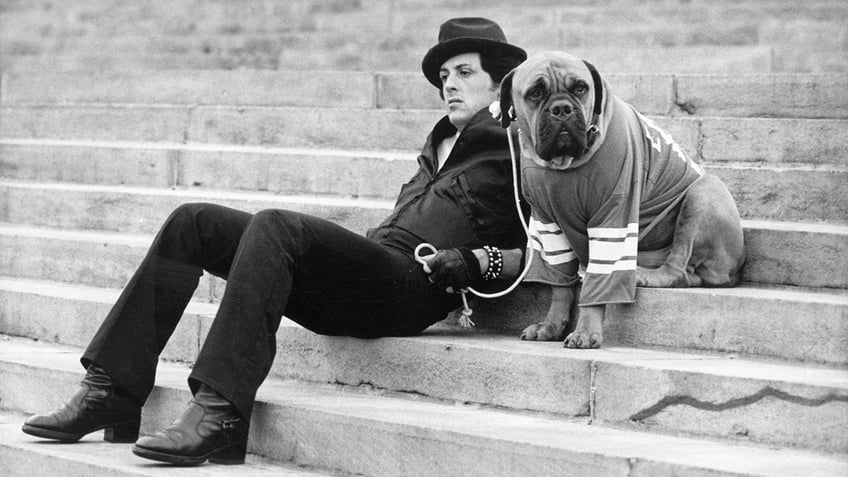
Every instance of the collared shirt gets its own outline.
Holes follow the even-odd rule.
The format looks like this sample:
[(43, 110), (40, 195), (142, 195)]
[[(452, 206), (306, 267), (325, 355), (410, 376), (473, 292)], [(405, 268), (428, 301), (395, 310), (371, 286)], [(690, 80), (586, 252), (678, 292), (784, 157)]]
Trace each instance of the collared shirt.
[(514, 203), (512, 170), (506, 131), (483, 109), (475, 115), (461, 132), (443, 166), (438, 168), (437, 147), (445, 138), (455, 135), (457, 131), (446, 115), (435, 125), (418, 157), (419, 169), (409, 182), (403, 185), (392, 213), (377, 227), (367, 232), (367, 237), (411, 255), (417, 245), (424, 242), (429, 243), (439, 250), (463, 246), (475, 248), (488, 244), (506, 248), (518, 248), (526, 245), (526, 237)]

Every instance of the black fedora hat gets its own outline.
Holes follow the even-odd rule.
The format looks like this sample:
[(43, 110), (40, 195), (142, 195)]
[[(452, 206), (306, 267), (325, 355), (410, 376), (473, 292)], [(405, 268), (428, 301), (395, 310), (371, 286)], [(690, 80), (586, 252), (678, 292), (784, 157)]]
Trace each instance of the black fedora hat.
[(483, 52), (515, 58), (519, 62), (524, 61), (528, 54), (522, 49), (508, 43), (502, 30), (498, 24), (486, 18), (470, 17), (450, 19), (441, 25), (438, 38), (438, 44), (431, 48), (424, 57), (422, 63), (422, 70), (428, 81), (438, 88), (442, 88), (439, 72), (442, 64), (448, 59), (459, 54), (471, 52)]

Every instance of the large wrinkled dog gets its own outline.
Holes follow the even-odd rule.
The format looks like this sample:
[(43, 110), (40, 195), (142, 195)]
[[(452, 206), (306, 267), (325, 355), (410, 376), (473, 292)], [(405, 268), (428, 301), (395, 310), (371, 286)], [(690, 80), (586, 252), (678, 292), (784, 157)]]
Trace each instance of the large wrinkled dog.
[[(527, 280), (553, 285), (551, 306), (544, 321), (525, 328), (521, 339), (538, 340), (560, 339), (572, 314), (578, 315), (574, 331), (564, 339), (566, 348), (596, 348), (602, 344), (602, 321), (606, 304), (635, 302), (635, 287), (733, 286), (738, 280), (744, 257), (743, 234), (738, 210), (726, 186), (717, 177), (708, 175), (680, 149), (669, 134), (611, 93), (609, 86), (589, 63), (564, 53), (547, 52), (530, 57), (503, 80), (500, 105), (504, 127), (514, 120), (519, 129), (523, 194), (533, 208), (530, 222), (533, 265)], [(578, 292), (580, 308), (574, 306)]]

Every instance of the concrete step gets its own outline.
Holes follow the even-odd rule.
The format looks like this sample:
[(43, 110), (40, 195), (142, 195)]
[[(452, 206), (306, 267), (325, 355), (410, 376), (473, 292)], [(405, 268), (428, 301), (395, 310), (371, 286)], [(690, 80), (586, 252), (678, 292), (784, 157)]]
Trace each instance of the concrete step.
[[(274, 459), (368, 475), (561, 475), (564, 467), (573, 475), (679, 475), (683, 473), (703, 473), (713, 475), (779, 475), (808, 474), (810, 470), (819, 475), (843, 475), (848, 469), (848, 461), (843, 454), (828, 454), (799, 450), (772, 448), (731, 440), (718, 441), (664, 435), (636, 430), (611, 428), (595, 420), (590, 426), (587, 419), (567, 419), (440, 401), (350, 387), (316, 386), (271, 378), (259, 390), (249, 445), (249, 451)], [(28, 413), (54, 408), (64, 402), (82, 375), (74, 356), (78, 350), (9, 338), (0, 352), (1, 398), (11, 408)], [(170, 422), (182, 409), (189, 397), (184, 381), (188, 368), (163, 362), (158, 369), (157, 386), (144, 408), (143, 431), (150, 431)], [(798, 432), (815, 425), (803, 420)]]
[(345, 337), (322, 337), (297, 327), (280, 336), (273, 373), (280, 377), (404, 391), (439, 398), (592, 419), (593, 423), (661, 433), (677, 433), (801, 447), (845, 453), (848, 447), (843, 431), (848, 422), (848, 371), (743, 359), (733, 355), (694, 354), (611, 346), (598, 350), (565, 350), (560, 343), (523, 342), (514, 338), (451, 329), (440, 335), (437, 328), (420, 337), (376, 340), (372, 343)]
[[(128, 234), (124, 232), (109, 232), (74, 230), (0, 223), (0, 274), (25, 278), (46, 279), (92, 286), (119, 287), (124, 285), (143, 258), (154, 234)], [(848, 289), (848, 227), (828, 224), (801, 224), (761, 221), (744, 221), (747, 260), (743, 270), (743, 281), (767, 284)], [(210, 275), (201, 280), (201, 288), (195, 296), (207, 302), (220, 295)]]
[(8, 476), (60, 475), (66, 477), (86, 477), (96, 475), (106, 475), (118, 477), (153, 476), (171, 475), (176, 476), (228, 476), (234, 473), (240, 476), (310, 477), (329, 476), (344, 476), (341, 472), (306, 468), (271, 460), (251, 454), (247, 455), (246, 463), (235, 471), (230, 467), (210, 464), (197, 468), (173, 466), (164, 466), (138, 458), (131, 453), (131, 444), (114, 444), (103, 441), (102, 431), (86, 436), (76, 445), (52, 445), (22, 433), (20, 429), (25, 416), (20, 413), (5, 411), (0, 413), (0, 458), (3, 462), (3, 475)]
[[(848, 364), (848, 333), (844, 317), (848, 304), (848, 294), (844, 289), (791, 287), (748, 283), (735, 288), (723, 289), (698, 288), (684, 289), (638, 289), (636, 304), (610, 306), (604, 335), (608, 343), (616, 344), (659, 346), (683, 349), (738, 352), (751, 355), (816, 362)], [(20, 258), (3, 253), (3, 286), (7, 294), (5, 326), (21, 330), (19, 334), (37, 332), (39, 337), (75, 344), (87, 342), (87, 335), (60, 338), (60, 334), (40, 330), (50, 330), (55, 316), (67, 316), (72, 330), (88, 330), (106, 315), (124, 282), (113, 281), (107, 289), (82, 285), (88, 281), (108, 281), (101, 276), (96, 279), (79, 277), (91, 252), (81, 252), (79, 259), (61, 255), (52, 262), (27, 245), (10, 250), (32, 251), (34, 258)], [(526, 284), (506, 297), (493, 300), (473, 299), (475, 321), (479, 329), (516, 336), (528, 325), (541, 320), (547, 311), (550, 297), (548, 287)], [(195, 297), (196, 303), (217, 303), (223, 294), (224, 280), (205, 276)], [(35, 246), (44, 243), (39, 234), (23, 234), (20, 240), (2, 242), (16, 246), (28, 235)], [(45, 273), (32, 273), (25, 264), (31, 264), (31, 270), (42, 266)], [(130, 275), (137, 265), (132, 265), (118, 273)], [(88, 247), (107, 250), (113, 246), (102, 244)], [(68, 296), (80, 298), (81, 302), (65, 300)], [(86, 320), (86, 325), (75, 324), (79, 317)], [(138, 247), (135, 252), (139, 257), (145, 252)], [(44, 304), (55, 300), (55, 309)], [(47, 246), (43, 251), (51, 252), (55, 247)]]
[[(142, 76), (124, 71), (89, 71), (75, 72), (43, 70), (35, 72), (5, 73), (2, 78), (2, 103), (8, 105), (86, 103), (117, 104), (173, 104), (206, 105), (281, 106), (444, 110), (444, 105), (432, 87), (420, 73), (370, 73), (345, 71), (179, 70), (149, 71)], [(615, 94), (645, 114), (659, 115), (806, 118), (847, 118), (848, 112), (848, 76), (836, 74), (704, 75), (666, 74), (613, 74), (605, 75)]]
[[(39, 182), (56, 181), (109, 186), (178, 187), (272, 192), (290, 195), (311, 194), (394, 200), (401, 184), (406, 183), (417, 169), (414, 152), (304, 148), (287, 148), (193, 143), (189, 144), (137, 142), (8, 139), (0, 141), (0, 173), (4, 178)], [(705, 165), (708, 171), (719, 176), (728, 185), (743, 218), (806, 222), (823, 221), (845, 224), (848, 214), (848, 167), (835, 164), (792, 164), (716, 161)]]
[(131, 185), (152, 187), (191, 186), (217, 189), (246, 190), (290, 194), (316, 194), (349, 197), (374, 197), (394, 199), (401, 187), (418, 171), (417, 152), (304, 148), (291, 148), (194, 143), (190, 144), (112, 141), (23, 140), (0, 140), (0, 177), (37, 181), (54, 181), (109, 185)]
[[(46, 279), (50, 281), (105, 288), (121, 288), (126, 285), (145, 256), (155, 235), (149, 235), (108, 232), (53, 229), (0, 225), (0, 275), (32, 279)], [(219, 300), (224, 281), (205, 272), (193, 297), (194, 301), (210, 303)]]
[(765, 219), (777, 221), (804, 222), (813, 222), (822, 221), (844, 224), (848, 223), (848, 170), (825, 167), (797, 166), (758, 166), (726, 164), (706, 165), (706, 171), (719, 177), (728, 187), (743, 219)]
[[(92, 287), (47, 281), (0, 277), (0, 333), (81, 347), (87, 346), (93, 335), (107, 315), (119, 296), (121, 290), (117, 288)], [(162, 354), (162, 358), (175, 361), (191, 362), (195, 360), (211, 320), (217, 310), (217, 305), (193, 300), (187, 307), (180, 322)]]
[[(336, 108), (188, 106), (150, 105), (48, 105), (44, 106), (6, 106), (0, 109), (0, 139), (25, 139), (186, 142), (264, 146), (330, 148), (369, 150), (419, 150), (441, 113), (433, 110), (404, 110)], [(844, 164), (848, 153), (848, 120), (828, 119), (718, 118), (695, 118), (654, 117), (658, 124), (666, 129), (692, 158), (707, 163), (718, 161), (747, 161), (777, 163), (825, 164)]]
[[(237, 7), (225, 2), (214, 2), (207, 5), (171, 5), (164, 2), (146, 1), (142, 13), (137, 3), (122, 0), (98, 1), (87, 0), (68, 5), (59, 5), (48, 10), (17, 1), (4, 17), (9, 36), (27, 37), (39, 33), (47, 40), (71, 35), (84, 36), (99, 33), (107, 37), (117, 35), (145, 35), (155, 38), (196, 34), (200, 36), (223, 36), (250, 33), (269, 34), (290, 32), (305, 35), (338, 32), (360, 32), (365, 36), (390, 36), (410, 32), (420, 47), (427, 48), (436, 27), (446, 18), (460, 15), (467, 9), (449, 0), (436, 0), (423, 10), (419, 1), (407, 1), (326, 5), (321, 2), (294, 0), (282, 5), (266, 0), (244, 0)], [(610, 4), (588, 5), (583, 2), (568, 0), (553, 5), (546, 1), (530, 1), (519, 5), (503, 0), (492, 0), (476, 7), (480, 15), (491, 16), (504, 24), (510, 38), (516, 41), (535, 34), (531, 25), (555, 38), (558, 29), (576, 34), (582, 31), (604, 33), (616, 44), (623, 42), (618, 36), (632, 35), (636, 38), (627, 45), (658, 43), (680, 37), (680, 43), (690, 44), (695, 40), (713, 44), (726, 37), (736, 38), (736, 30), (746, 31), (776, 21), (818, 20), (819, 25), (837, 21), (846, 16), (844, 5), (837, 0), (817, 0), (798, 5), (788, 1), (749, 0), (733, 2), (695, 3), (664, 2), (647, 4), (632, 0)], [(656, 28), (655, 39), (640, 40), (639, 33), (646, 34)], [(688, 27), (692, 32), (672, 31)], [(726, 43), (743, 43), (739, 39)]]
[[(694, 304), (687, 316), (675, 321), (669, 316), (638, 315), (635, 319), (621, 313), (612, 313), (605, 329), (610, 340), (601, 351), (566, 350), (559, 342), (536, 343), (485, 331), (497, 316), (487, 313), (491, 305), (474, 304), (479, 330), (467, 330), (446, 324), (435, 325), (419, 337), (364, 340), (319, 336), (284, 318), (277, 334), (277, 356), (271, 374), (285, 378), (356, 385), (367, 383), (382, 389), (411, 392), (438, 398), (576, 416), (596, 413), (598, 402), (589, 403), (591, 382), (605, 399), (615, 399), (617, 385), (634, 393), (629, 404), (605, 400), (604, 414), (594, 417), (622, 424), (698, 432), (700, 424), (708, 434), (741, 435), (733, 426), (753, 429), (749, 437), (755, 440), (835, 447), (843, 445), (822, 434), (806, 444), (795, 439), (795, 432), (782, 421), (757, 422), (757, 413), (775, 410), (803, 419), (841, 409), (844, 416), (846, 347), (844, 323), (839, 321), (846, 307), (846, 298), (822, 297), (817, 305), (810, 297), (802, 303), (797, 292), (776, 300), (786, 307), (826, 313), (805, 315), (802, 325), (786, 320), (772, 320), (773, 328), (767, 328), (768, 316), (750, 316), (747, 323), (736, 323), (733, 317), (715, 318)], [(5, 305), (0, 318), (0, 333), (81, 347), (86, 347), (117, 296), (118, 290), (99, 290), (45, 282), (0, 278), (0, 295)], [(213, 321), (215, 305), (192, 303), (163, 354), (163, 358), (193, 363)], [(691, 346), (687, 352), (631, 348), (654, 335), (653, 344)], [(715, 336), (713, 346), (698, 346), (690, 341), (696, 333)], [(645, 307), (662, 308), (656, 294), (645, 298)], [(732, 341), (741, 337), (746, 348), (734, 350)], [(598, 381), (598, 369), (607, 373), (608, 381)], [(621, 339), (623, 329), (630, 333), (630, 344)], [(513, 309), (508, 299), (499, 300), (504, 309)], [(736, 353), (732, 351), (759, 351), (759, 355)], [(710, 418), (711, 424), (688, 422)], [(680, 309), (683, 300), (670, 307)], [(765, 361), (765, 356), (781, 358)]]
[(36, 183), (0, 180), (0, 196), (6, 205), (0, 211), (0, 222), (22, 225), (118, 232), (133, 234), (156, 232), (172, 210), (182, 203), (193, 202), (211, 202), (251, 212), (269, 208), (289, 209), (325, 218), (356, 232), (364, 234), (367, 229), (380, 223), (392, 209), (393, 202), (385, 200), (344, 198), (335, 196), (303, 195), (280, 195), (252, 192), (238, 192), (217, 189), (177, 188), (169, 189), (59, 183)]
[[(18, 225), (142, 233), (155, 233), (169, 213), (179, 204), (189, 202), (212, 202), (254, 212), (264, 208), (282, 208), (301, 211), (333, 220), (350, 229), (362, 233), (380, 223), (392, 210), (391, 190), (406, 181), (400, 177), (410, 177), (407, 162), (398, 164), (388, 161), (375, 170), (393, 172), (380, 176), (394, 180), (394, 187), (381, 182), (381, 187), (367, 185), (373, 176), (364, 174), (366, 168), (358, 168), (348, 176), (336, 177), (332, 184), (323, 183), (322, 178), (332, 179), (323, 168), (294, 170), (295, 174), (265, 175), (268, 183), (280, 184), (284, 189), (304, 187), (284, 195), (265, 192), (230, 190), (238, 180), (239, 185), (251, 184), (237, 175), (233, 180), (216, 180), (215, 175), (194, 164), (183, 169), (197, 171), (188, 175), (191, 184), (202, 183), (206, 177), (214, 182), (211, 187), (173, 186), (168, 188), (50, 182), (36, 182), (0, 179), (0, 193), (6, 205), (0, 212), (0, 222)], [(840, 195), (848, 181), (839, 182), (848, 172), (765, 170), (758, 168), (709, 168), (727, 182), (744, 219), (808, 222), (798, 227), (817, 233), (827, 230), (827, 225), (818, 228), (813, 222), (825, 220), (834, 224), (828, 233), (835, 234), (831, 242), (840, 251), (844, 245), (842, 226), (848, 216), (848, 193)], [(363, 193), (381, 193), (386, 199), (360, 198), (327, 194), (336, 192)], [(787, 283), (812, 286), (832, 286), (829, 278), (808, 283)], [(213, 158), (212, 164), (225, 165), (222, 155)], [(240, 169), (236, 163), (225, 166), (224, 171)], [(753, 281), (774, 282), (756, 277), (749, 277)], [(803, 250), (810, 247), (799, 243)], [(268, 170), (261, 166), (256, 171)]]
[(187, 65), (214, 68), (304, 68), (382, 70), (390, 68), (416, 72), (422, 55), (432, 44), (439, 24), (451, 16), (484, 15), (501, 21), (511, 40), (531, 51), (554, 49), (586, 49), (597, 62), (620, 71), (767, 72), (778, 68), (784, 71), (847, 71), (842, 40), (848, 12), (837, 0), (796, 7), (784, 2), (744, 2), (710, 5), (637, 3), (605, 6), (567, 3), (529, 2), (520, 4), (488, 3), (470, 9), (448, 1), (421, 7), (420, 2), (389, 2), (330, 4), (309, 1), (280, 4), (264, 0), (237, 8), (228, 5), (198, 12), (185, 9), (163, 13), (160, 2), (116, 6), (113, 2), (51, 9), (8, 9), (0, 24), (2, 59), (8, 61), (10, 57), (95, 52), (101, 59), (89, 55), (74, 66), (90, 68), (93, 63), (103, 63), (120, 54), (122, 66), (183, 68)]

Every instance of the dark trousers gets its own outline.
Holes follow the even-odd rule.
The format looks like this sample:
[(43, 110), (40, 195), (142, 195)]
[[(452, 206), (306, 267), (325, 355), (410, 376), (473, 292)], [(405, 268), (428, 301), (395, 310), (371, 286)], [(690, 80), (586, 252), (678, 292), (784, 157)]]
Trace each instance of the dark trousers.
[(456, 297), (438, 292), (428, 281), (420, 266), (409, 255), (360, 236), (326, 220), (284, 210), (262, 210), (255, 215), (211, 204), (186, 204), (177, 208), (163, 225), (143, 261), (92, 340), (80, 361), (86, 367), (93, 362), (104, 368), (118, 385), (144, 403), (153, 386), (158, 357), (174, 330), (197, 285), (204, 270), (227, 280), (226, 288), (213, 323), (188, 380), (193, 392), (204, 382), (236, 406), (244, 417), (250, 416), (257, 389), (268, 374), (276, 349), (275, 335), (283, 314), (316, 333), (367, 338), (416, 334), (443, 317), (456, 305)]

